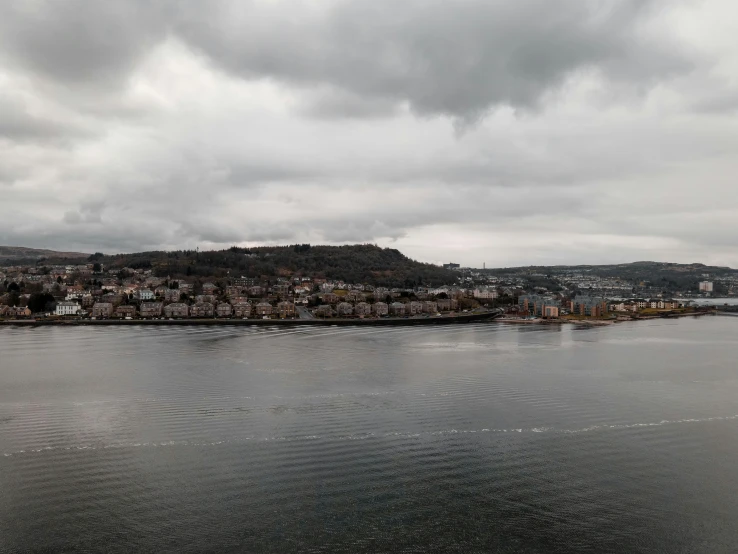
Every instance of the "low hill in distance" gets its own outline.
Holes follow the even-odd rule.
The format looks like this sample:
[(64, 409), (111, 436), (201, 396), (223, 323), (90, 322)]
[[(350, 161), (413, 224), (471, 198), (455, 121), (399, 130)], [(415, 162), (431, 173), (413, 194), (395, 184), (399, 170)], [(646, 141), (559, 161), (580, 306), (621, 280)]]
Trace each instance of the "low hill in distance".
[(95, 254), (90, 259), (103, 265), (107, 268), (118, 268), (151, 269), (157, 276), (214, 278), (233, 277), (272, 277), (296, 275), (300, 276), (321, 277), (353, 283), (371, 283), (376, 285), (393, 287), (452, 284), (457, 280), (458, 274), (435, 265), (418, 262), (407, 257), (397, 250), (370, 245), (326, 246), (301, 245), (247, 248), (234, 247), (219, 251), (175, 251), (169, 252), (157, 251), (107, 256)]
[(45, 259), (53, 260), (76, 259), (87, 258), (90, 254), (75, 252), (60, 252), (51, 250), (22, 247), (4, 246), (0, 246), (0, 263), (30, 263)]

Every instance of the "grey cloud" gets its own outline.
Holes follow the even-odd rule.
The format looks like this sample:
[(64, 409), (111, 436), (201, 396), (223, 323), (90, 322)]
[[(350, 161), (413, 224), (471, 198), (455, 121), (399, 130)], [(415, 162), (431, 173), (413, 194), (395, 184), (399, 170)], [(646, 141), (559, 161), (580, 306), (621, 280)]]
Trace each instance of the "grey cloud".
[(171, 17), (170, 2), (141, 2), (134, 0), (123, 2), (89, 2), (82, 0), (59, 2), (51, 0), (33, 0), (26, 2), (6, 2), (0, 20), (0, 51), (8, 61), (43, 77), (69, 84), (119, 86), (136, 64), (166, 32), (167, 20)]
[[(362, 0), (338, 3), (323, 11), (301, 6), (288, 17), (277, 4), (219, 2), (211, 5), (206, 14), (194, 8), (182, 18), (176, 32), (210, 56), (214, 62), (249, 79), (271, 78), (307, 87), (331, 86), (358, 97), (408, 103), (418, 114), (445, 114), (471, 121), (500, 104), (526, 109), (538, 107), (546, 93), (560, 86), (574, 72), (598, 69), (609, 78), (644, 86), (673, 74), (688, 71), (692, 65), (679, 46), (640, 36), (638, 28), (657, 1), (629, 0), (597, 2), (532, 0), (508, 1), (471, 0), (455, 2), (444, 0)], [(337, 96), (332, 109), (324, 102), (318, 111), (332, 115), (345, 109), (345, 97)]]

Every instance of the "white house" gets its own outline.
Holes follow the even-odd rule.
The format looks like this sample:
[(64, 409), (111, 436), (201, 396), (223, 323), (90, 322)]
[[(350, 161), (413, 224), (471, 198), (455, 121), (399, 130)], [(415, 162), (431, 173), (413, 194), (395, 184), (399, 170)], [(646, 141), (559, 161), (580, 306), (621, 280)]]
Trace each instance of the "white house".
[(57, 303), (55, 311), (56, 315), (64, 316), (69, 315), (77, 315), (80, 309), (80, 305), (75, 302), (62, 301), (62, 302)]

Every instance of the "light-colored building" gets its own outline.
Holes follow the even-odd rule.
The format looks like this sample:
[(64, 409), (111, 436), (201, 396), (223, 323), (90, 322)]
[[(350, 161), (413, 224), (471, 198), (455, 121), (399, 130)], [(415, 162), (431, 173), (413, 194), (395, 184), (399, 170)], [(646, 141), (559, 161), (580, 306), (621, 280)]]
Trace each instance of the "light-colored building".
[(112, 316), (114, 307), (112, 303), (104, 302), (96, 302), (92, 308), (92, 317), (99, 318), (108, 318)]
[[(533, 294), (520, 296), (518, 300), (520, 312), (526, 312), (531, 315), (541, 317), (557, 317), (559, 316), (546, 316), (545, 313), (559, 313), (560, 304), (555, 298), (548, 296), (544, 296)], [(547, 308), (556, 308), (556, 310), (547, 310)]]
[(75, 302), (70, 302), (65, 301), (61, 302), (58, 302), (55, 309), (55, 315), (64, 316), (77, 315), (81, 309), (80, 305)]
[(482, 288), (477, 288), (473, 290), (473, 297), (476, 299), (480, 299), (489, 300), (498, 298), (498, 293), (496, 289), (489, 287)]
[(411, 316), (419, 314), (423, 312), (423, 303), (415, 301), (411, 301), (406, 303), (405, 311), (406, 315), (410, 315)]
[(144, 301), (150, 301), (154, 299), (155, 298), (155, 294), (149, 289), (140, 289), (136, 292), (136, 296), (139, 300)]
[(161, 317), (163, 312), (163, 302), (142, 302), (140, 306), (140, 314), (142, 318), (157, 317)]
[(353, 315), (354, 309), (350, 303), (346, 302), (340, 302), (336, 307), (336, 312), (338, 317), (342, 317), (346, 316)]
[(365, 302), (360, 302), (355, 305), (354, 312), (356, 315), (361, 317), (371, 315), (372, 311), (371, 305)]
[(389, 311), (392, 315), (396, 316), (400, 316), (405, 315), (406, 311), (405, 304), (398, 302), (394, 302), (389, 305)]
[(226, 317), (231, 317), (233, 312), (232, 307), (229, 303), (222, 302), (217, 305), (216, 310), (217, 317), (228, 318)]
[(375, 302), (372, 306), (372, 310), (375, 315), (379, 317), (388, 315), (389, 311), (389, 307), (387, 303), (383, 302)]
[(714, 288), (713, 282), (705, 281), (701, 282), (699, 282), (699, 291), (701, 292), (705, 292), (709, 293), (713, 292), (713, 288)]
[(190, 307), (190, 317), (206, 317), (210, 318), (214, 317), (215, 309), (213, 304), (209, 302), (197, 302)]
[(345, 299), (350, 302), (363, 302), (366, 298), (365, 294), (359, 290), (351, 290), (346, 294)]

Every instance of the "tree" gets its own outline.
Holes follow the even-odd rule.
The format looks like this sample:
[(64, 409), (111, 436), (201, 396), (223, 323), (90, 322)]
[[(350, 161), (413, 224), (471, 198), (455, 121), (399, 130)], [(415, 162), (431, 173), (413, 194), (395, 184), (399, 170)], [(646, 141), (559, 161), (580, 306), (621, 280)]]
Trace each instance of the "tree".
[(12, 307), (15, 307), (19, 305), (20, 301), (20, 297), (18, 292), (16, 291), (11, 291), (8, 297), (8, 305)]
[(93, 265), (93, 272), (96, 273), (100, 273), (101, 271), (101, 267), (100, 263), (96, 262)]
[(17, 283), (13, 282), (11, 282), (7, 287), (7, 291), (13, 293), (11, 292), (16, 292), (16, 293), (20, 292), (20, 287)]
[(46, 292), (38, 293), (31, 294), (28, 302), (28, 306), (30, 310), (34, 313), (41, 312), (45, 310), (48, 304), (54, 302), (54, 297), (50, 294)]

